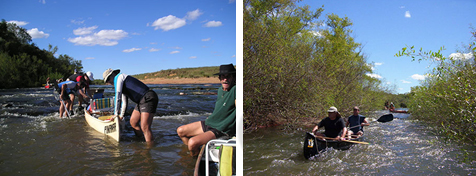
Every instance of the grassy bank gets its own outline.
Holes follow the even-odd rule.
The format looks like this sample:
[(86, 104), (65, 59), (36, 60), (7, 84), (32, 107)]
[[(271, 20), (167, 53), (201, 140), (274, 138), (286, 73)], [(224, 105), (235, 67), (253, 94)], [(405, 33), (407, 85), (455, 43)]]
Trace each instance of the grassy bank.
[[(139, 74), (135, 75), (130, 75), (140, 80), (144, 80), (165, 79), (183, 79), (210, 78), (216, 78), (218, 81), (218, 76), (213, 74), (220, 72), (219, 71), (219, 66), (215, 66), (211, 67), (204, 67), (186, 68), (168, 69), (155, 72)], [(93, 84), (98, 85), (104, 85), (104, 84), (103, 80), (96, 79), (93, 83)]]
[(169, 79), (186, 78), (196, 78), (207, 77), (205, 78), (214, 77), (219, 77), (216, 75), (212, 75), (219, 72), (219, 66), (213, 66), (211, 67), (206, 67), (186, 68), (170, 69), (154, 72), (141, 74), (133, 75), (136, 78), (142, 80), (148, 79), (163, 78)]

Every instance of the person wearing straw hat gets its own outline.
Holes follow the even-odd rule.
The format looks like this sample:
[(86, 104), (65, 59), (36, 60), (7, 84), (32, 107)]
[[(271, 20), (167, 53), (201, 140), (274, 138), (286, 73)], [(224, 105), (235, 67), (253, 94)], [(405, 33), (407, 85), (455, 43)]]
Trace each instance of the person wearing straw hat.
[(127, 107), (128, 99), (130, 99), (137, 104), (132, 114), (131, 113), (130, 123), (137, 137), (143, 135), (147, 143), (152, 144), (154, 140), (152, 130), (151, 132), (151, 127), (154, 115), (155, 115), (158, 103), (158, 97), (155, 91), (149, 89), (149, 87), (139, 80), (131, 76), (121, 73), (119, 69), (113, 70), (109, 68), (103, 73), (104, 83), (110, 84), (114, 86), (115, 90), (114, 117), (119, 117), (122, 121)]
[[(333, 106), (329, 108), (328, 113), (329, 116), (320, 121), (314, 128), (312, 131), (316, 136), (321, 136), (325, 137), (336, 138), (336, 140), (345, 140), (345, 136), (347, 132), (345, 125), (344, 119), (342, 118), (336, 107)], [(325, 130), (324, 134), (320, 133), (317, 132), (318, 129), (323, 127), (326, 129)]]
[(221, 86), (218, 90), (214, 111), (205, 121), (199, 121), (177, 127), (177, 133), (185, 145), (187, 145), (191, 155), (195, 156), (199, 154), (199, 147), (211, 140), (223, 137), (230, 137), (235, 136), (236, 122), (236, 71), (233, 65), (234, 64), (220, 65), (220, 72), (214, 75), (219, 75)]

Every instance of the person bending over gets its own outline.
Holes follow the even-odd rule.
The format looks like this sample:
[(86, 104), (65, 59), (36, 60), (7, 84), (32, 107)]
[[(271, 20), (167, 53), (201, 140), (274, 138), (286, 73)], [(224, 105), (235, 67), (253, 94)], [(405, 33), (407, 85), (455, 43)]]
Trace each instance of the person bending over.
[(139, 136), (143, 135), (146, 141), (150, 144), (152, 144), (154, 140), (152, 130), (151, 132), (151, 127), (158, 103), (158, 97), (155, 91), (149, 89), (149, 87), (142, 82), (135, 78), (122, 73), (121, 74), (119, 69), (116, 70), (108, 69), (103, 73), (104, 82), (114, 86), (115, 90), (114, 117), (118, 117), (122, 120), (126, 111), (128, 102), (128, 98), (137, 104), (132, 114), (130, 119), (130, 123), (136, 135)]

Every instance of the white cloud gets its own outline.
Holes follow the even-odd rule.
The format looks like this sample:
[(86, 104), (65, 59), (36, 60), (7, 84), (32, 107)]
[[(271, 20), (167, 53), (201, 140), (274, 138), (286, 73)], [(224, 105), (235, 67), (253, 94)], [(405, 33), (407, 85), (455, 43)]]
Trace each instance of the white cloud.
[(181, 52), (179, 51), (173, 51), (168, 54), (176, 54)]
[(377, 74), (376, 74), (372, 73), (374, 74), (367, 73), (366, 75), (370, 77), (379, 79), (383, 77)]
[(198, 57), (196, 56), (193, 56), (189, 57), (189, 59), (196, 59)]
[[(147, 26), (152, 26), (155, 27), (155, 30), (162, 29), (163, 31), (167, 31), (175, 29), (177, 29), (186, 25), (187, 21), (191, 21), (195, 20), (204, 13), (197, 9), (196, 10), (187, 12), (185, 17), (183, 18), (179, 18), (173, 15), (169, 15), (165, 17), (160, 18), (155, 21), (151, 25), (147, 22)], [(221, 26), (221, 21), (220, 24)]]
[(234, 58), (237, 57), (235, 56), (237, 55), (234, 55), (230, 57)]
[(190, 20), (194, 20), (198, 18), (199, 16), (203, 14), (199, 9), (196, 9), (196, 10), (188, 12), (187, 11), (187, 16), (186, 14), (185, 19)]
[(411, 83), (411, 82), (404, 80), (400, 80), (403, 82), (401, 83), (407, 84)]
[(34, 29), (27, 30), (27, 33), (33, 38), (31, 39), (40, 38), (48, 38), (49, 36), (49, 34), (42, 32), (44, 31), (40, 31), (36, 28), (32, 28)]
[(89, 60), (96, 59), (94, 57), (86, 57), (85, 60)]
[(229, 2), (230, 4), (235, 2), (235, 0), (229, 0)]
[(171, 47), (169, 48), (176, 49), (183, 49), (183, 48), (176, 46), (175, 47)]
[(211, 39), (212, 38), (208, 38), (204, 39), (201, 39), (201, 41), (210, 41)]
[(373, 64), (375, 64), (375, 66), (380, 66), (384, 64), (382, 63), (377, 62)]
[(153, 22), (152, 26), (156, 27), (155, 28), (155, 30), (162, 29), (163, 31), (167, 31), (179, 28), (185, 25), (186, 24), (186, 20), (185, 19), (177, 18), (177, 17), (172, 15), (168, 15), (168, 16), (160, 18)]
[(40, 3), (45, 4), (46, 4), (46, 0), (39, 0)]
[(411, 18), (411, 16), (410, 11), (406, 11), (405, 14), (405, 18)]
[(113, 40), (118, 40), (123, 38), (127, 36), (128, 34), (129, 33), (122, 31), (124, 30), (102, 30), (97, 33), (93, 34), (101, 38)]
[(474, 57), (475, 56), (471, 53), (453, 53), (449, 55), (449, 57), (457, 60), (464, 60), (473, 59)]
[(84, 28), (78, 28), (72, 32), (76, 35), (80, 35), (80, 37), (72, 38), (68, 38), (68, 41), (75, 44), (76, 45), (81, 45), (92, 46), (96, 45), (109, 46), (113, 46), (118, 44), (118, 40), (119, 40), (128, 36), (128, 33), (122, 30), (102, 30), (96, 33), (90, 34), (94, 31), (93, 30), (97, 28), (97, 26), (92, 26), (94, 27)]
[(13, 23), (17, 25), (18, 26), (23, 26), (28, 24), (28, 22), (22, 21), (17, 21), (13, 20), (11, 21), (6, 22), (9, 23)]
[(71, 23), (78, 25), (82, 24), (86, 21), (84, 20), (80, 21), (76, 20), (71, 20)]
[(410, 77), (413, 79), (418, 80), (423, 80), (427, 77), (425, 75), (414, 74)]
[(121, 52), (131, 53), (130, 52), (142, 50), (142, 48), (132, 48), (130, 49), (126, 49)]
[(156, 52), (162, 50), (160, 49), (153, 48), (149, 49), (149, 52)]
[(84, 35), (91, 34), (94, 30), (98, 28), (98, 26), (91, 26), (93, 27), (88, 27), (80, 28), (73, 30), (74, 35)]
[(222, 26), (222, 22), (220, 21), (210, 21), (208, 22), (203, 26), (208, 27), (217, 27)]

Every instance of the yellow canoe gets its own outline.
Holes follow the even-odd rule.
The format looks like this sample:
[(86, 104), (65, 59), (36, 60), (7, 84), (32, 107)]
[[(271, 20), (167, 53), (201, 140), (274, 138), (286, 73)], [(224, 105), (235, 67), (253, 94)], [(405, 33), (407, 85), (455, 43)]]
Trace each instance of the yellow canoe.
[(114, 116), (113, 115), (105, 116), (101, 116), (97, 118), (90, 114), (90, 112), (85, 109), (84, 111), (85, 113), (85, 118), (89, 126), (90, 126), (97, 131), (111, 137), (115, 140), (119, 142), (120, 140), (120, 135), (121, 135), (124, 123), (125, 123), (123, 119), (122, 122), (119, 118), (109, 119)]

